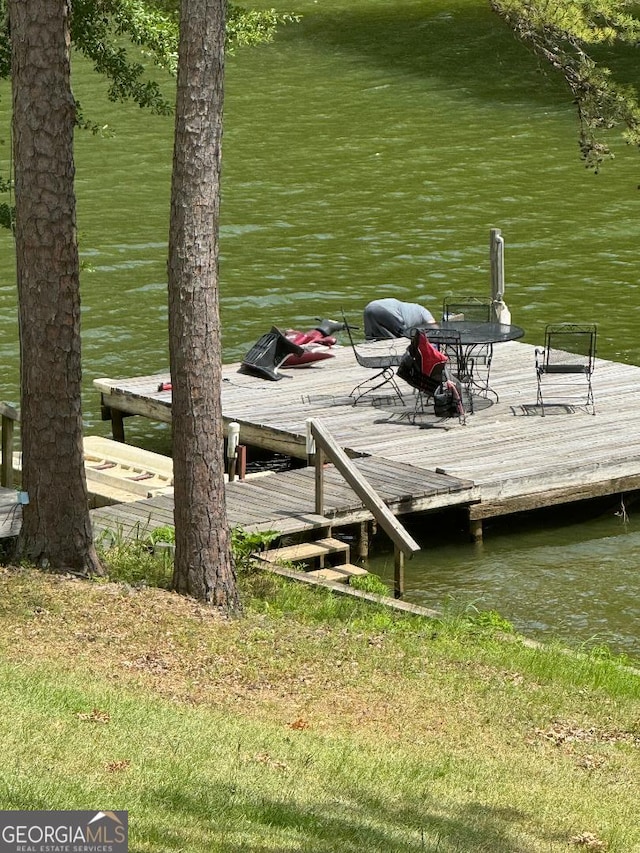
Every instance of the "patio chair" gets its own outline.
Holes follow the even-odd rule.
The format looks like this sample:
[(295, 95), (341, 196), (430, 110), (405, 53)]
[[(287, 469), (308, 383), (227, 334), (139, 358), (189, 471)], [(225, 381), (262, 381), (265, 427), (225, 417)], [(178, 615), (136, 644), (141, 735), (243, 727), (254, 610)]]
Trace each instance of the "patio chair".
[[(537, 385), (537, 403), (541, 408), (541, 414), (545, 415), (545, 406), (551, 405), (550, 401), (566, 403), (570, 402), (582, 406), (595, 415), (596, 411), (592, 386), (592, 376), (595, 364), (597, 327), (595, 324), (582, 325), (570, 323), (547, 324), (545, 331), (544, 349), (535, 349)], [(553, 382), (554, 389), (548, 395), (546, 389)], [(580, 402), (574, 403), (577, 398)]]
[(376, 371), (374, 375), (358, 383), (352, 390), (349, 395), (353, 400), (353, 405), (357, 404), (362, 398), (388, 385), (403, 406), (405, 403), (402, 393), (395, 379), (395, 369), (400, 362), (401, 354), (396, 352), (386, 352), (382, 353), (373, 351), (368, 353), (364, 351), (369, 344), (359, 348), (355, 343), (351, 332), (352, 328), (347, 321), (343, 311), (344, 327), (347, 333), (356, 361), (361, 367)]
[(465, 415), (460, 388), (460, 382), (452, 376), (449, 358), (442, 348), (436, 347), (430, 340), (430, 334), (422, 330), (416, 330), (397, 370), (397, 376), (416, 390), (416, 400), (414, 409), (409, 418), (413, 423), (419, 414), (424, 413), (430, 400), (433, 400), (435, 415), (441, 417), (449, 417), (457, 415), (461, 423), (465, 423)]
[(492, 301), (490, 297), (466, 296), (450, 295), (443, 298), (443, 320), (456, 319), (479, 322), (491, 322), (493, 318), (492, 315)]
[(277, 327), (273, 326), (269, 332), (262, 335), (245, 356), (238, 372), (254, 375), (274, 381), (280, 380), (283, 376), (278, 369), (290, 354), (300, 356), (304, 353), (304, 349), (287, 338)]
[(431, 344), (447, 356), (451, 375), (461, 383), (463, 394), (467, 401), (469, 413), (473, 415), (473, 401), (472, 388), (474, 384), (474, 376), (473, 371), (474, 363), (467, 353), (467, 348), (463, 347), (459, 331), (448, 329), (431, 328), (423, 330)]
[[(468, 296), (460, 296), (452, 295), (444, 297), (442, 320), (461, 320), (482, 323), (488, 323), (494, 321), (492, 297)], [(465, 347), (464, 353), (477, 393), (485, 397), (492, 393), (499, 402), (498, 394), (489, 386), (490, 371), (493, 354), (493, 343), (475, 344)]]

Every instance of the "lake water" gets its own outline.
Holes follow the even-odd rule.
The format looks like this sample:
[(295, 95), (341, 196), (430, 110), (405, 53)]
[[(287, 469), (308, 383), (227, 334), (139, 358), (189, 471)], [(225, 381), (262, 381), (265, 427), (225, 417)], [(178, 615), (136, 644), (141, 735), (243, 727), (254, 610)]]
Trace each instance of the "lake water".
[[(545, 322), (562, 319), (599, 322), (599, 356), (640, 364), (640, 310), (637, 257), (640, 234), (640, 157), (614, 137), (616, 158), (596, 176), (579, 162), (576, 120), (569, 95), (557, 78), (546, 72), (481, 0), (408, 0), (391, 4), (384, 0), (270, 0), (262, 5), (301, 13), (302, 23), (284, 28), (274, 45), (240, 51), (227, 62), (221, 238), (221, 304), (225, 361), (237, 360), (270, 325), (309, 327), (316, 317), (337, 316), (343, 307), (355, 323), (368, 300), (386, 295), (423, 302), (438, 314), (444, 293), (489, 293), (489, 229), (499, 227), (506, 241), (506, 299), (528, 342), (540, 342)], [(87, 432), (108, 434), (92, 384), (98, 376), (122, 377), (162, 371), (168, 365), (166, 273), (172, 119), (151, 116), (134, 107), (107, 104), (104, 87), (78, 59), (74, 66), (74, 87), (88, 117), (114, 130), (99, 137), (77, 134), (78, 221), (82, 259), (84, 409)], [(450, 598), (497, 609), (533, 636), (557, 634), (574, 643), (605, 643), (638, 657), (637, 519), (631, 506), (625, 523), (611, 506), (599, 517), (564, 522), (558, 517), (526, 527), (490, 530), (483, 546), (469, 546), (456, 535), (426, 550), (407, 565), (408, 598), (437, 607)], [(0, 235), (0, 347), (3, 400), (19, 401), (14, 253), (9, 234)], [(169, 453), (168, 427), (132, 418), (127, 439), (149, 448)], [(0, 166), (9, 163), (9, 101), (6, 87), (0, 90)], [(637, 72), (631, 52), (615, 59), (628, 78)]]

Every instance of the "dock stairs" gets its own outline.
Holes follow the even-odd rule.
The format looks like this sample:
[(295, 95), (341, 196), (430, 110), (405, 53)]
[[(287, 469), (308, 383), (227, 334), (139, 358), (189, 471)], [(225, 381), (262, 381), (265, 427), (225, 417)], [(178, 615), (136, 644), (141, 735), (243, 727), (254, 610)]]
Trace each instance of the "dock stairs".
[(350, 544), (331, 536), (291, 545), (286, 545), (263, 551), (257, 552), (254, 556), (261, 561), (274, 567), (294, 563), (300, 563), (305, 564), (303, 570), (306, 575), (317, 579), (348, 583), (352, 577), (364, 576), (368, 573), (366, 569), (350, 563)]

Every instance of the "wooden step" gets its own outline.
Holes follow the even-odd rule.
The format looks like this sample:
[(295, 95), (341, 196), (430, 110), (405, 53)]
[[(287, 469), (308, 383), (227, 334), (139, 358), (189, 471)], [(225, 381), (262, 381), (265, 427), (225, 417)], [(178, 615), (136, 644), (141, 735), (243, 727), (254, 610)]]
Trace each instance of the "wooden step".
[(351, 564), (342, 564), (332, 567), (313, 570), (304, 573), (308, 576), (315, 577), (320, 579), (329, 580), (340, 582), (348, 582), (351, 577), (359, 577), (367, 575), (368, 571), (362, 567)]
[(242, 528), (248, 532), (269, 532), (275, 529), (280, 536), (287, 536), (316, 530), (316, 535), (330, 536), (333, 524), (333, 520), (321, 515), (310, 513), (305, 513), (300, 515), (284, 516), (276, 520), (270, 519), (254, 524), (249, 523)]
[(335, 569), (343, 573), (349, 577), (361, 577), (369, 574), (368, 570), (360, 566), (354, 564), (348, 563), (344, 563), (346, 564), (341, 564), (335, 567)]
[(345, 573), (341, 572), (336, 568), (323, 568), (303, 573), (307, 576), (316, 578), (322, 580), (347, 583), (348, 581), (348, 577)]
[(312, 560), (318, 558), (324, 558), (332, 554), (343, 554), (348, 563), (350, 550), (349, 544), (334, 538), (331, 537), (297, 544), (255, 553), (256, 557), (267, 562), (292, 562)]

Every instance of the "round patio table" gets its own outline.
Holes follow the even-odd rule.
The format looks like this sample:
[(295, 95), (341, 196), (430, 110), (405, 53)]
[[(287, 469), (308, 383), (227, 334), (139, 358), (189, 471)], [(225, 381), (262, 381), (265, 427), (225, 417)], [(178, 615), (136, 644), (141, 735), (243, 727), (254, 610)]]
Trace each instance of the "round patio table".
[[(437, 328), (459, 332), (461, 344), (465, 346), (500, 343), (518, 339), (524, 336), (525, 330), (517, 325), (505, 324), (494, 322), (483, 322), (459, 320), (449, 320), (438, 322)], [(425, 331), (429, 332), (427, 327)]]
[[(486, 400), (490, 394), (499, 402), (499, 394), (489, 383), (489, 374), (493, 345), (522, 338), (525, 333), (524, 329), (516, 325), (493, 322), (485, 322), (451, 319), (439, 322), (435, 327), (435, 331), (441, 330), (459, 334), (460, 344), (463, 349), (464, 363), (462, 368), (467, 377), (469, 388), (475, 387), (480, 394)], [(478, 351), (481, 347), (486, 347), (489, 354), (486, 363), (486, 374), (480, 383), (474, 373), (474, 361), (477, 357)], [(426, 326), (424, 330), (429, 336), (429, 330)], [(472, 412), (474, 404), (472, 396)]]

